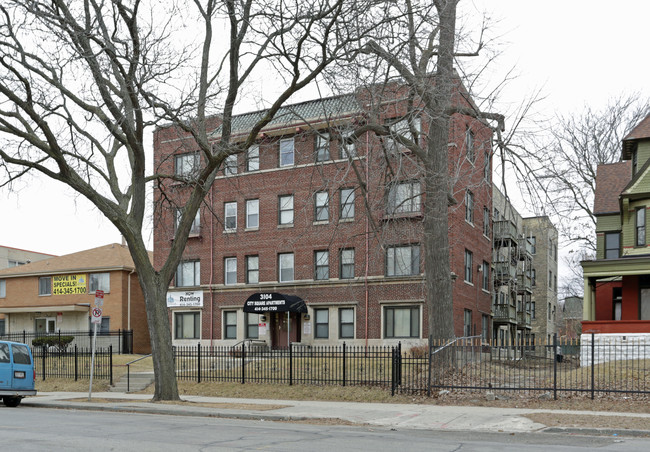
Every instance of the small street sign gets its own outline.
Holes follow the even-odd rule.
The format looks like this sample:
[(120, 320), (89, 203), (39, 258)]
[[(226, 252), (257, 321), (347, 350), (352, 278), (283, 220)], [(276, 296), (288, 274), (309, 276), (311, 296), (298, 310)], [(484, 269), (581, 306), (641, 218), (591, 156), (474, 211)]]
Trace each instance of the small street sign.
[(95, 294), (95, 298), (94, 302), (95, 306), (99, 307), (103, 306), (104, 292), (103, 290), (96, 290)]
[(101, 324), (102, 316), (102, 310), (100, 307), (96, 307), (91, 310), (91, 324)]

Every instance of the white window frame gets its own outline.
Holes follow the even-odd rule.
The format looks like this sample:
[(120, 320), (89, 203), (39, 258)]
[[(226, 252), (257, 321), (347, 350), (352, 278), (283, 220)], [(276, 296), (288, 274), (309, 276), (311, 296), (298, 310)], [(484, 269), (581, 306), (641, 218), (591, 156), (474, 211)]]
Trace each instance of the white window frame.
[(356, 141), (349, 143), (346, 141), (354, 134), (354, 130), (346, 130), (341, 133), (341, 147), (340, 145), (341, 153), (341, 158), (350, 159), (357, 157)]
[(224, 285), (237, 285), (237, 257), (225, 257), (224, 260)]
[(293, 137), (286, 139), (281, 139), (279, 143), (279, 166), (284, 167), (293, 166), (295, 163), (295, 142)]
[[(355, 309), (352, 307), (343, 307), (338, 310), (339, 339), (354, 339), (355, 335)], [(344, 313), (346, 314), (351, 313), (351, 321), (344, 319)], [(351, 333), (344, 333), (344, 327), (351, 327)]]
[(246, 201), (246, 229), (259, 229), (259, 199), (252, 199)]
[[(237, 311), (227, 310), (223, 312), (223, 336), (224, 340), (237, 340)], [(234, 334), (232, 333), (234, 329)]]
[[(397, 306), (384, 306), (383, 311), (383, 332), (384, 338), (389, 339), (414, 338), (419, 338), (421, 334), (421, 326), (420, 322), (421, 312), (420, 306), (410, 305), (403, 306), (399, 305)], [(405, 317), (408, 313), (408, 333), (404, 334), (406, 329), (405, 327), (396, 332), (396, 326), (395, 322), (397, 314)], [(416, 313), (417, 317), (413, 320), (413, 314)], [(392, 317), (393, 322), (390, 326), (389, 323)]]
[(278, 225), (292, 225), (294, 222), (294, 195), (282, 195), (278, 197)]
[(355, 190), (352, 188), (343, 188), (339, 190), (340, 198), (340, 219), (345, 220), (349, 220), (354, 219), (355, 215)]
[(5, 298), (6, 296), (6, 280), (4, 279), (0, 279), (0, 298)]
[[(340, 260), (339, 279), (354, 279), (355, 263), (355, 252), (354, 248), (346, 248), (340, 250)], [(349, 270), (351, 267), (351, 276)]]
[(103, 272), (101, 273), (90, 273), (88, 276), (88, 281), (89, 293), (94, 293), (98, 290), (102, 290), (106, 293), (110, 293), (110, 272)]
[[(390, 135), (386, 139), (387, 151), (393, 153), (404, 150), (406, 148), (399, 143), (394, 137), (397, 136), (402, 136), (412, 141), (417, 144), (419, 144), (419, 140), (421, 133), (421, 122), (420, 117), (414, 117), (410, 118), (404, 118), (394, 123), (389, 126)], [(414, 137), (410, 132), (412, 126), (417, 136)]]
[(323, 133), (317, 133), (315, 141), (315, 162), (324, 162), (330, 160), (330, 134), (325, 132)]
[(48, 296), (52, 295), (52, 280), (51, 276), (46, 276), (48, 277), (39, 277), (38, 282), (38, 292), (39, 296)]
[[(200, 235), (200, 208), (197, 211), (189, 232), (189, 236), (196, 236)], [(178, 207), (175, 211), (175, 231), (177, 230), (183, 213), (183, 209)]]
[[(259, 284), (259, 255), (250, 255), (246, 257), (246, 284)], [(253, 275), (255, 276), (254, 278), (250, 277)]]
[(294, 253), (278, 253), (278, 282), (291, 282), (295, 280), (295, 260)]
[(174, 173), (176, 176), (188, 178), (196, 175), (200, 166), (200, 157), (198, 152), (193, 152), (191, 153), (187, 153), (176, 155), (174, 161)]
[(330, 217), (329, 213), (329, 209), (330, 199), (329, 192), (325, 191), (319, 191), (314, 194), (314, 222), (328, 222)]
[(474, 194), (470, 190), (466, 190), (465, 199), (465, 220), (469, 223), (473, 225), (474, 223)]
[(464, 259), (464, 281), (468, 283), (473, 284), (473, 252), (465, 248)]
[(388, 214), (392, 215), (400, 213), (419, 213), (421, 210), (421, 187), (419, 181), (400, 181), (391, 184), (389, 190), (388, 195), (387, 208)]
[(329, 263), (329, 250), (318, 250), (314, 252), (314, 280), (327, 280), (330, 278)]
[(224, 231), (231, 232), (236, 231), (237, 227), (237, 202), (225, 202), (224, 205)]
[(329, 308), (319, 308), (314, 310), (314, 339), (329, 339)]
[(246, 339), (259, 339), (259, 326), (260, 320), (259, 318), (260, 314), (252, 313), (245, 313), (245, 319), (244, 317), (245, 325), (245, 329), (246, 327), (245, 333)]
[[(187, 260), (180, 262), (177, 268), (176, 275), (176, 287), (189, 287), (200, 286), (200, 260)], [(192, 275), (188, 275), (191, 280), (186, 282), (183, 276), (183, 271), (191, 271)]]
[(474, 163), (476, 159), (475, 140), (474, 134), (472, 130), (468, 127), (465, 134), (465, 140), (466, 154), (467, 158), (470, 162)]
[(238, 163), (237, 154), (233, 154), (226, 157), (223, 162), (223, 174), (227, 176), (230, 175), (236, 175), (238, 171)]

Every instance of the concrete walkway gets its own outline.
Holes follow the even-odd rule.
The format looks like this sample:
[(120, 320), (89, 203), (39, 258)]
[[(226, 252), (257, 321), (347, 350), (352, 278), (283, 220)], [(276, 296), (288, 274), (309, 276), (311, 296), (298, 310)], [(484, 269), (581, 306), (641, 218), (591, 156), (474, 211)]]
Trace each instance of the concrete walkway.
[[(22, 405), (29, 407), (126, 412), (207, 417), (214, 417), (278, 421), (300, 421), (339, 420), (353, 424), (405, 429), (451, 430), (521, 433), (546, 431), (596, 434), (650, 436), (650, 414), (509, 408), (370, 403), (243, 399), (196, 396), (182, 396), (183, 403), (151, 403), (151, 395), (108, 392), (94, 393), (88, 403), (88, 393), (49, 392), (23, 399)], [(557, 428), (547, 429), (545, 425), (536, 423), (523, 416), (532, 413), (578, 414), (596, 416), (623, 416), (648, 418), (648, 431), (612, 430)]]

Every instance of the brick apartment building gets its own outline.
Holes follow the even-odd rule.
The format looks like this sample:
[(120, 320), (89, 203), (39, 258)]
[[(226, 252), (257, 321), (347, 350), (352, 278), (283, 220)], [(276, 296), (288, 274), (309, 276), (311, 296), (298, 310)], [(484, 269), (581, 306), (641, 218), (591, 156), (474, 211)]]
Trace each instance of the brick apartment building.
[[(363, 135), (353, 143), (344, 139), (368, 114), (375, 114), (395, 131), (418, 130), (418, 140), (427, 140), (427, 122), (423, 115), (404, 116), (403, 87), (382, 100), (380, 109), (370, 112), (367, 102), (355, 93), (285, 106), (258, 136), (258, 142), (245, 153), (228, 158), (197, 215), (177, 273), (167, 294), (174, 341), (177, 345), (195, 343), (233, 345), (248, 339), (264, 341), (272, 347), (285, 347), (288, 341), (305, 344), (391, 344), (400, 341), (407, 346), (423, 343), (428, 336), (423, 279), (422, 171), (414, 156), (389, 136)], [(490, 338), (491, 312), (491, 130), (483, 122), (456, 113), (451, 117), (449, 167), (455, 204), (449, 207), (449, 230), (454, 328), (456, 336), (483, 334)], [(193, 168), (201, 162), (192, 139), (171, 127), (162, 127), (153, 134), (156, 171), (185, 177), (190, 184)], [(188, 188), (185, 182), (160, 182), (155, 191), (154, 263), (159, 268), (168, 256), (177, 216)], [(233, 136), (242, 136), (264, 112), (253, 112), (233, 118)], [(252, 307), (275, 304), (284, 308), (259, 314)], [(458, 95), (455, 102), (469, 104)]]

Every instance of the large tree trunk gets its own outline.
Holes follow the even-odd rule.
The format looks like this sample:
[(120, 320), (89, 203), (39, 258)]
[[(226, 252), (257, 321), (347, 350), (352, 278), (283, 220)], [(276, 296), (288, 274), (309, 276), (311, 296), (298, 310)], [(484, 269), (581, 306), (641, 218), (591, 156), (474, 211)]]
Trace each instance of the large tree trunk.
[(138, 274), (143, 291), (147, 310), (147, 320), (149, 328), (151, 347), (153, 358), (155, 385), (153, 401), (166, 400), (178, 400), (179, 398), (174, 362), (171, 332), (169, 325), (168, 311), (166, 303), (167, 284), (163, 284), (160, 280), (160, 276), (156, 273), (146, 275)]

